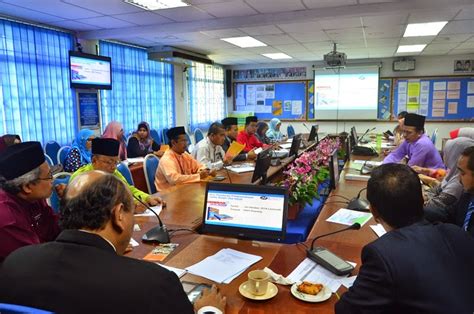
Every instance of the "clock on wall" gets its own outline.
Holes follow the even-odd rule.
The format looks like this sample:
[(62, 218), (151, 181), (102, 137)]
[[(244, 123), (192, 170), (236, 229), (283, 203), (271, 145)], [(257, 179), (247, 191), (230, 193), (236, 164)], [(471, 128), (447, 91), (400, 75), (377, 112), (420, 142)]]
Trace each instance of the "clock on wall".
[(415, 70), (415, 60), (413, 59), (404, 59), (400, 60), (397, 60), (393, 61), (393, 71), (410, 71)]

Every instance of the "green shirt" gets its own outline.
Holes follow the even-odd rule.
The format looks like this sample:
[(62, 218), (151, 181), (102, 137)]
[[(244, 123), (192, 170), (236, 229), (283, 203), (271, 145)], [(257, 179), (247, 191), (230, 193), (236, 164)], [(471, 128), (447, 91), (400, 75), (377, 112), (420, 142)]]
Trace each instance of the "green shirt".
[[(150, 195), (138, 189), (132, 185), (128, 184), (127, 180), (125, 178), (116, 168), (113, 174), (115, 176), (127, 185), (133, 195), (137, 198), (143, 201), (146, 201)], [(93, 166), (91, 163), (81, 167), (72, 174), (69, 181), (73, 180), (76, 176), (82, 173), (85, 173), (94, 170)]]

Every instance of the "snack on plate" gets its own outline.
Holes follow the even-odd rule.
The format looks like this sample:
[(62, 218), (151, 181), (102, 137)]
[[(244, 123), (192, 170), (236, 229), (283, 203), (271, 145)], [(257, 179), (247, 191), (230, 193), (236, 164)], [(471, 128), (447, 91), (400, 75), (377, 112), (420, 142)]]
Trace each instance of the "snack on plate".
[(323, 285), (321, 284), (315, 284), (305, 281), (304, 281), (299, 285), (297, 286), (297, 290), (303, 293), (312, 295), (316, 295), (323, 289)]

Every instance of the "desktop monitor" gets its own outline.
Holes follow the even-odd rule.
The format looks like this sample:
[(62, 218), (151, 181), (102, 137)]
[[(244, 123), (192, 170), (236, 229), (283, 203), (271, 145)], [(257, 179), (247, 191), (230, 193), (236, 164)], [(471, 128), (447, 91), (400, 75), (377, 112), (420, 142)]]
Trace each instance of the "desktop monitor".
[(257, 156), (255, 167), (252, 178), (251, 182), (253, 183), (259, 179), (261, 178), (261, 184), (266, 184), (267, 174), (267, 172), (271, 164), (271, 148), (264, 150), (260, 153)]
[(312, 125), (309, 135), (308, 140), (308, 142), (313, 142), (314, 140), (317, 144), (319, 141), (318, 132), (319, 126), (317, 125)]
[(346, 138), (345, 147), (345, 151), (344, 162), (347, 162), (350, 158), (350, 153), (351, 155), (353, 145), (352, 144), (352, 140), (351, 136), (349, 136)]
[(294, 136), (292, 140), (292, 144), (289, 153), (289, 157), (293, 156), (297, 156), (298, 154), (299, 149), (301, 144), (301, 134), (298, 134)]
[(288, 201), (288, 191), (282, 187), (216, 183), (208, 182), (206, 189), (203, 214), (202, 233), (222, 234), (250, 239), (282, 242), (284, 240), (286, 232)]
[(331, 189), (335, 189), (339, 180), (339, 168), (338, 155), (338, 151), (336, 148), (331, 155), (330, 160), (329, 166), (330, 178), (330, 187)]
[(356, 146), (358, 142), (358, 138), (355, 126), (354, 125), (351, 129), (351, 133), (350, 137), (352, 146)]

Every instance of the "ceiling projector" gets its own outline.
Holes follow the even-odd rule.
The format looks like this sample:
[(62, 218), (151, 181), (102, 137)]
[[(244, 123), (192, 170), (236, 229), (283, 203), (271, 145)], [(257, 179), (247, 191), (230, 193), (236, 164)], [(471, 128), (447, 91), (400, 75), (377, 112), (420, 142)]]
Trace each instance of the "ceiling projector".
[(324, 55), (324, 61), (327, 66), (332, 68), (335, 67), (344, 67), (346, 64), (347, 57), (345, 53), (339, 52), (336, 51), (336, 43), (334, 43), (334, 46), (333, 51), (329, 52), (328, 54)]

